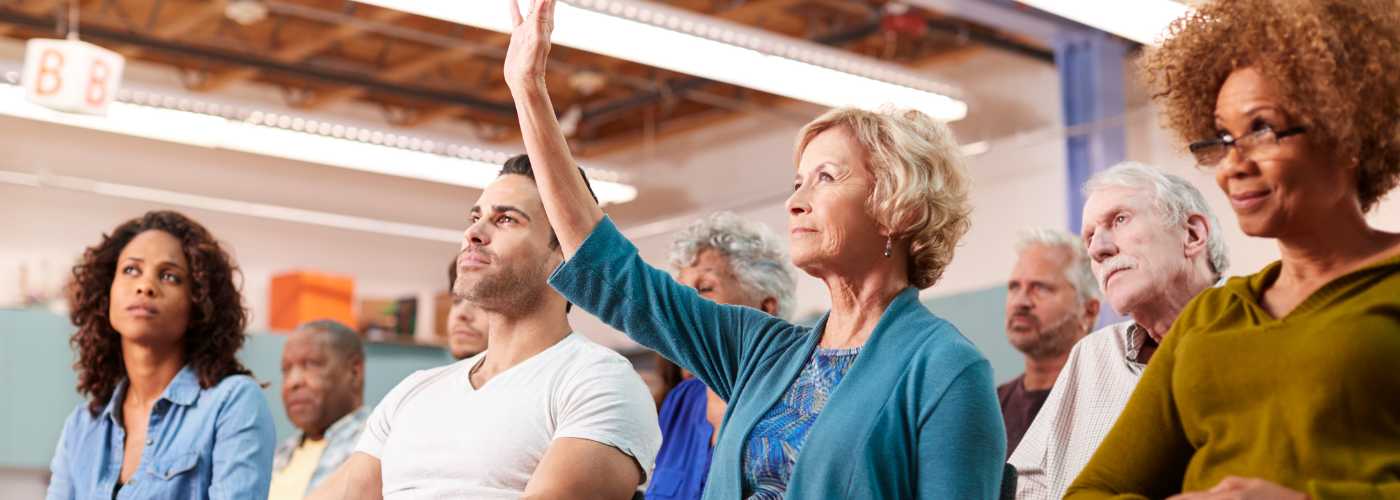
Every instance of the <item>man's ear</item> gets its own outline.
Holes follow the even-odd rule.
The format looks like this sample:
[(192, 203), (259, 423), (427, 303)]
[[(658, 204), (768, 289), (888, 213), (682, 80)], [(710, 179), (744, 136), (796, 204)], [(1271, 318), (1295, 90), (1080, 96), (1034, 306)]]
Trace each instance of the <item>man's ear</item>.
[(1200, 214), (1192, 214), (1187, 217), (1185, 225), (1186, 233), (1183, 250), (1186, 258), (1191, 259), (1203, 252), (1208, 251), (1208, 242), (1211, 229), (1207, 221), (1206, 217)]
[(365, 365), (366, 361), (364, 356), (357, 356), (355, 360), (351, 364), (350, 368), (352, 380), (352, 383), (356, 391), (363, 395), (365, 383)]
[(760, 305), (760, 309), (772, 316), (777, 316), (778, 310), (778, 300), (773, 297), (764, 298)]

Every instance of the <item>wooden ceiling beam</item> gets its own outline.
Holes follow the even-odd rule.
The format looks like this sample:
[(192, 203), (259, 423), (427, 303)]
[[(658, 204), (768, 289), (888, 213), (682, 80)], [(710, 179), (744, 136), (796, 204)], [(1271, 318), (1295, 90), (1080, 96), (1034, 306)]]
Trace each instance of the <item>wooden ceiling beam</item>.
[[(169, 23), (159, 24), (150, 32), (155, 38), (167, 40), (174, 39), (190, 33), (209, 22), (219, 18), (223, 15), (226, 0), (208, 0), (192, 11), (179, 16)], [(128, 58), (137, 58), (144, 54), (144, 48), (128, 46), (117, 50)]]
[[(440, 65), (466, 59), (472, 55), (474, 50), (467, 47), (458, 47), (449, 49), (433, 51), (425, 55), (398, 63), (384, 70), (379, 73), (380, 78), (392, 82), (401, 82), (415, 78), (434, 69)], [(364, 88), (347, 86), (316, 93), (300, 105), (304, 108), (311, 109), (318, 109), (339, 102), (362, 97), (368, 93)]]
[[(364, 26), (359, 24), (343, 24), (335, 27), (327, 32), (283, 47), (273, 52), (269, 56), (278, 62), (289, 63), (296, 63), (327, 49), (337, 43), (361, 34), (365, 31)], [(215, 73), (194, 86), (195, 90), (204, 91), (216, 91), (238, 82), (253, 78), (258, 75), (259, 69), (244, 67)], [(372, 21), (390, 23), (409, 15), (402, 11), (386, 9), (375, 9), (368, 18)]]
[[(22, 2), (17, 6), (17, 10), (32, 15), (47, 15), (66, 0), (31, 0), (33, 1)], [(8, 25), (0, 25), (0, 36), (6, 36), (14, 30), (17, 26)]]

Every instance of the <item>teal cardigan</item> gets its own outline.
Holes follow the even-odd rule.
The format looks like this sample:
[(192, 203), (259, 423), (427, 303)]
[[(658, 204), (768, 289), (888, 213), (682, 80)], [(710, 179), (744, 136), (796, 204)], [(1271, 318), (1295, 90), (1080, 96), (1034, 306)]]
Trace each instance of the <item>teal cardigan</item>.
[[(801, 450), (788, 485), (788, 499), (996, 499), (1005, 455), (1005, 436), (990, 365), (956, 327), (930, 313), (918, 301), (917, 290), (908, 287), (891, 302), (841, 384), (831, 396)], [(729, 404), (723, 420), (705, 490), (704, 499), (733, 499), (741, 497), (741, 455), (748, 435), (767, 410), (784, 394), (818, 344), (826, 321), (825, 315), (813, 329), (795, 325), (751, 308), (713, 303), (644, 261), (608, 218), (602, 219), (573, 257), (554, 271), (549, 281), (565, 298), (695, 374)]]

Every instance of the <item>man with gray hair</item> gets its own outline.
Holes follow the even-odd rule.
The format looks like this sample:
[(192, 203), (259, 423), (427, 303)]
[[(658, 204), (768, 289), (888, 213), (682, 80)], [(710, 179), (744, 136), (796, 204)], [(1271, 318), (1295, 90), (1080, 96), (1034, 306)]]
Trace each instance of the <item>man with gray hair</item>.
[(298, 430), (276, 449), (269, 500), (301, 499), (337, 468), (352, 454), (370, 412), (362, 403), (365, 378), (365, 353), (360, 337), (354, 330), (334, 320), (319, 320), (302, 324), (285, 342), (282, 359), (282, 398), (288, 418)]
[(1123, 163), (1093, 176), (1084, 187), (1087, 198), (1083, 211), (1082, 244), (1088, 250), (1097, 282), (1114, 310), (1132, 319), (1097, 330), (1075, 345), (1041, 412), (1008, 460), (1018, 471), (1017, 499), (1059, 499), (1078, 475), (1123, 410), (1151, 356), (1187, 302), (1220, 279), (1228, 264), (1224, 242), (1216, 230), (1219, 225), (1198, 190), (1185, 180), (1139, 163)]
[(1066, 232), (1047, 228), (1023, 230), (1016, 245), (1018, 259), (1009, 278), (1006, 306), (1006, 331), (1011, 344), (1025, 356), (1026, 372), (997, 388), (1007, 434), (1008, 450), (1013, 450), (1045, 401), (1073, 345), (1093, 328), (1099, 312), (1097, 290), (1088, 259), (1078, 239)]
[[(701, 296), (719, 303), (751, 307), (781, 318), (787, 318), (793, 310), (795, 282), (778, 241), (764, 225), (745, 221), (731, 212), (720, 212), (698, 220), (677, 235), (671, 247), (670, 263), (678, 272), (678, 282), (695, 289)], [(646, 494), (648, 500), (700, 500), (711, 459), (711, 451), (726, 409), (726, 402), (696, 378), (687, 378), (668, 391), (658, 413), (663, 439), (656, 461), (656, 470)]]

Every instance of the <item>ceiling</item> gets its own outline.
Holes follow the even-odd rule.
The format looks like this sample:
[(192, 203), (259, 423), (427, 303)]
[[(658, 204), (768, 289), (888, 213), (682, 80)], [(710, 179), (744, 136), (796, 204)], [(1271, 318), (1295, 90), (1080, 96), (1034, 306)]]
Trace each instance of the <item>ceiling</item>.
[[(447, 120), (468, 125), (487, 143), (518, 143), (515, 111), (499, 71), (509, 36), (343, 0), (260, 0), (267, 17), (243, 25), (226, 15), (227, 0), (76, 0), (81, 38), (121, 52), (128, 58), (178, 68), (184, 85), (195, 92), (217, 92), (245, 82), (277, 87), (286, 103), (309, 112), (352, 101), (373, 104), (392, 125), (414, 127)], [(549, 84), (556, 105), (564, 115), (576, 153), (585, 158), (618, 152), (664, 136), (692, 131), (745, 115), (783, 114), (782, 97), (558, 46), (552, 54)], [(992, 47), (1046, 60), (1050, 52), (1031, 39), (926, 9), (880, 0), (668, 0), (661, 3), (917, 69), (960, 58), (979, 47)], [(74, 6), (67, 0), (0, 0), (0, 35), (20, 39), (57, 36)]]

